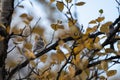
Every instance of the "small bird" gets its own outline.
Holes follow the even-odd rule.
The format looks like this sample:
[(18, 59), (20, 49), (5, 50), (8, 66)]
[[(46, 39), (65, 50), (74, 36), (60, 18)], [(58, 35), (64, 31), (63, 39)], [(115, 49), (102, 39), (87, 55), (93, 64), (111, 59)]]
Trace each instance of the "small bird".
[(41, 36), (39, 36), (36, 41), (35, 44), (33, 52), (37, 52), (38, 53), (42, 51), (45, 47), (45, 42)]

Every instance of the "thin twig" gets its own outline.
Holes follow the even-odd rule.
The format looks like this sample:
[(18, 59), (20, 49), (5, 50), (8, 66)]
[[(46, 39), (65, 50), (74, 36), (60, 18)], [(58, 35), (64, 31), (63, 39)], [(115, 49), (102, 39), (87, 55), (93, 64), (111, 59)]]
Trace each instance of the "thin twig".
[(15, 45), (12, 49), (7, 52), (8, 53), (9, 53), (17, 47)]

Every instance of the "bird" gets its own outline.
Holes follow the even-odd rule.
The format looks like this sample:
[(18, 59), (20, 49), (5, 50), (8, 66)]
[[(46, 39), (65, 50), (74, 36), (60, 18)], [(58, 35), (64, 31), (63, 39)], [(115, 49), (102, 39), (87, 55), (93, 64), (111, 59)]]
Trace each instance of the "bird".
[(45, 47), (45, 41), (44, 40), (40, 35), (36, 40), (34, 47), (33, 53), (34, 52), (40, 53)]

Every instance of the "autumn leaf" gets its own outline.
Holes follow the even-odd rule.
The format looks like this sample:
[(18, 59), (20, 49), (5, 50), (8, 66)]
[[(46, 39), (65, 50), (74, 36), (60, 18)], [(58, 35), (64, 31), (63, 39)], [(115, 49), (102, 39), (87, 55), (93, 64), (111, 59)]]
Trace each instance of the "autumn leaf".
[(98, 22), (102, 22), (105, 18), (103, 17), (99, 17), (95, 20)]
[(88, 23), (91, 24), (96, 24), (96, 20), (92, 20)]
[(101, 32), (108, 33), (109, 31), (109, 26), (113, 23), (111, 22), (107, 22), (101, 26), (100, 29)]
[(114, 52), (114, 50), (110, 48), (106, 48), (105, 51), (106, 53), (110, 53)]
[(50, 0), (50, 2), (54, 2), (56, 0)]
[(20, 34), (21, 32), (21, 30), (19, 28), (15, 27), (13, 27), (11, 31), (15, 34)]
[(74, 50), (74, 54), (78, 54), (84, 47), (84, 45), (83, 44), (79, 44), (79, 46), (75, 47)]
[(59, 1), (57, 1), (56, 5), (58, 10), (62, 12), (64, 8), (64, 3)]
[(94, 47), (98, 49), (102, 49), (102, 45), (99, 43), (94, 43)]
[(11, 68), (15, 68), (13, 67), (17, 66), (18, 62), (14, 60), (9, 59), (11, 60), (7, 61), (6, 60), (7, 67)]
[(100, 76), (99, 79), (102, 80), (106, 80), (105, 76)]
[(68, 68), (70, 74), (69, 74), (71, 78), (74, 77), (75, 73), (75, 71), (74, 67), (70, 66)]
[(36, 57), (35, 55), (32, 51), (26, 50), (25, 53), (24, 53), (26, 58), (30, 60), (31, 59), (37, 58)]
[(107, 76), (110, 77), (116, 74), (117, 72), (117, 70), (110, 70), (108, 71), (107, 72)]
[(44, 55), (40, 57), (40, 61), (44, 63), (45, 63), (47, 59), (47, 55)]
[(82, 6), (86, 3), (84, 2), (78, 2), (74, 4), (78, 6)]
[(65, 58), (65, 57), (64, 53), (60, 50), (57, 50), (57, 54), (56, 54), (59, 62), (61, 63)]
[(34, 30), (32, 32), (39, 35), (43, 35), (44, 31), (44, 29), (40, 27), (36, 27), (32, 29)]
[(104, 61), (102, 61), (101, 64), (101, 68), (106, 71), (107, 69), (108, 71), (108, 62)]
[(25, 18), (29, 16), (25, 13), (24, 13), (20, 15), (21, 18)]
[(71, 3), (73, 1), (71, 0), (64, 0), (68, 3)]
[(64, 29), (64, 26), (60, 24), (51, 24), (51, 28), (56, 31), (56, 30), (60, 29)]
[(31, 50), (32, 48), (32, 44), (28, 42), (27, 41), (24, 45), (24, 48)]
[(75, 25), (77, 21), (78, 20), (72, 20), (70, 17), (68, 20), (68, 25), (69, 27), (74, 26), (75, 26)]

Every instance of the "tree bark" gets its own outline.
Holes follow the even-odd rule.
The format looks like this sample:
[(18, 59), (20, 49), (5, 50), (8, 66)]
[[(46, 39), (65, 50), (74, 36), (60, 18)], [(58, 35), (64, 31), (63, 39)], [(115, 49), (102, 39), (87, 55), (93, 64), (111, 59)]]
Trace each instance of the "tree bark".
[(1, 45), (0, 50), (0, 80), (6, 80), (7, 75), (8, 75), (6, 70), (5, 69), (5, 60), (7, 56), (8, 43), (9, 39), (9, 33), (7, 33), (7, 29), (6, 31), (7, 27), (10, 27), (11, 20), (14, 7), (13, 3), (14, 5), (14, 0), (0, 0), (0, 11), (1, 9), (0, 16), (0, 36), (1, 36), (5, 39), (0, 40), (0, 47)]

